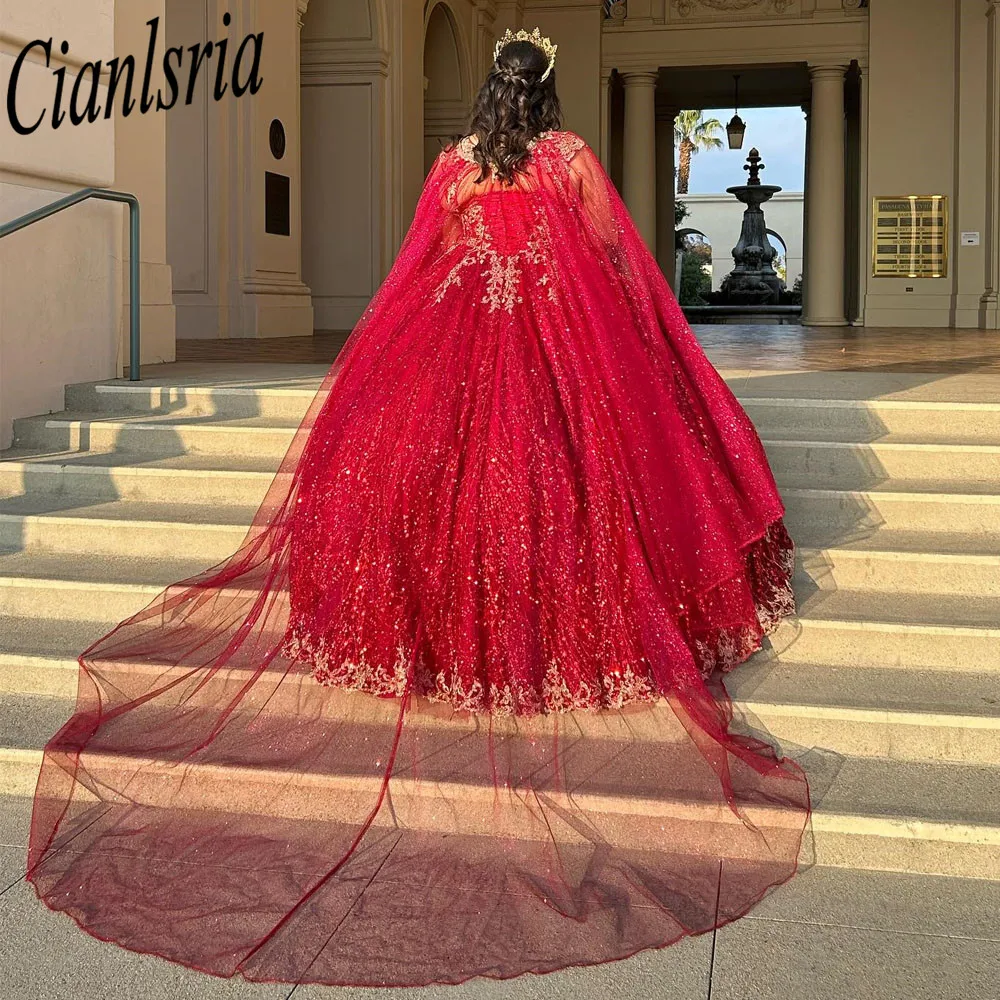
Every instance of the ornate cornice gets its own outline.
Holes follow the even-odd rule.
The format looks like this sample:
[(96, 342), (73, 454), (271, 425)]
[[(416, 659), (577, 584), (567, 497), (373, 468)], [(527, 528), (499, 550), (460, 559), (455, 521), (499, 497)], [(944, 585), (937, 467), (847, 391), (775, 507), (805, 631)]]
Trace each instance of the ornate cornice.
[(304, 84), (321, 84), (335, 78), (347, 77), (362, 80), (367, 77), (388, 76), (390, 63), (390, 54), (375, 46), (357, 49), (349, 43), (330, 41), (313, 41), (307, 40), (302, 43), (301, 62), (301, 77)]
[(793, 5), (793, 0), (672, 0), (674, 6), (681, 17), (688, 17), (697, 12), (700, 8), (718, 13), (741, 13), (746, 12), (771, 13), (780, 15), (786, 13)]

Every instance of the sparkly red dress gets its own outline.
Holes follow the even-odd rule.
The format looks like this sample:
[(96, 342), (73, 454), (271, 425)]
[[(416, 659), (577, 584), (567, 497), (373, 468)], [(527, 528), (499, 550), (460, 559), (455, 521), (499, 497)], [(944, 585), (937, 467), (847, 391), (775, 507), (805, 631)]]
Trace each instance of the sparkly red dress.
[(469, 139), (439, 157), (397, 263), (322, 385), (243, 544), (227, 562), (173, 587), (82, 654), (78, 711), (48, 745), (35, 800), (28, 873), (40, 897), (97, 937), (219, 975), (272, 981), (362, 985), (448, 983), (610, 961), (733, 921), (795, 872), (810, 803), (803, 771), (762, 740), (735, 732), (721, 674), (745, 660), (792, 607), (792, 545), (782, 525), (783, 506), (754, 427), (703, 353), (596, 157), (575, 134), (553, 132), (536, 141), (528, 171), (512, 187), (480, 180)]

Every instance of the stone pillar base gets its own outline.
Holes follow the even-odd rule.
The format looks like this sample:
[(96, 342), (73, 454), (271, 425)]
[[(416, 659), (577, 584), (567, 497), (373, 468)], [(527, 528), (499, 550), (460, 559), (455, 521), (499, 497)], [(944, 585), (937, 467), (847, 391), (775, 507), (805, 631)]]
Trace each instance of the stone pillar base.
[(845, 327), (849, 325), (845, 317), (803, 317), (801, 321), (801, 325), (807, 327)]
[(980, 303), (979, 318), (979, 328), (983, 330), (1000, 330), (1000, 296), (993, 294), (984, 296)]
[(242, 284), (240, 336), (250, 338), (267, 338), (312, 336), (314, 331), (314, 319), (311, 289), (300, 281), (282, 282), (251, 280)]

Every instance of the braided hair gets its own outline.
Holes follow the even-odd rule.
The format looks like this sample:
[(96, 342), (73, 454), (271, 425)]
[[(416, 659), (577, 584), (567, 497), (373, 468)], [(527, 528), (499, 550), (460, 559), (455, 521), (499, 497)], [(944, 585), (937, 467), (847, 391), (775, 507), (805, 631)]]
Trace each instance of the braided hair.
[(502, 49), (475, 101), (471, 119), (470, 135), (475, 136), (474, 155), (481, 170), (480, 183), (492, 175), (501, 182), (512, 183), (517, 173), (524, 171), (530, 158), (531, 146), (541, 134), (562, 128), (562, 112), (555, 85), (555, 71), (549, 72), (549, 59), (541, 49), (528, 41), (513, 41)]

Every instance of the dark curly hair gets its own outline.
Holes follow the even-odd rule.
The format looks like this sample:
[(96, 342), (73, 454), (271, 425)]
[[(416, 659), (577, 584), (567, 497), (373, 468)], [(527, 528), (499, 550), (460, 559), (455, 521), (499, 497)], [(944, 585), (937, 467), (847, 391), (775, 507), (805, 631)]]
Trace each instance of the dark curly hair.
[(473, 155), (481, 169), (480, 182), (491, 175), (505, 183), (512, 183), (517, 173), (524, 171), (530, 158), (531, 143), (544, 133), (561, 129), (562, 111), (556, 91), (555, 70), (542, 80), (549, 67), (548, 58), (541, 49), (528, 41), (513, 41), (502, 49), (474, 103), (469, 133), (477, 139)]

